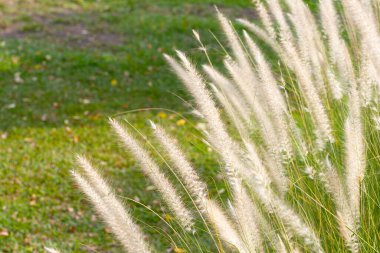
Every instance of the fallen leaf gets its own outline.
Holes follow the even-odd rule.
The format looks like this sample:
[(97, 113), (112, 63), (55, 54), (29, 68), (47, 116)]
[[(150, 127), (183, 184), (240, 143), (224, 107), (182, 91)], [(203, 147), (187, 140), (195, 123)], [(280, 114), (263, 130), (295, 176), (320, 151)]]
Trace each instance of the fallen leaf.
[(168, 214), (164, 214), (163, 218), (167, 221), (169, 222), (170, 221), (173, 219), (171, 215)]
[(73, 141), (74, 143), (78, 143), (79, 141), (79, 136), (75, 135), (73, 137)]
[(221, 194), (225, 192), (225, 189), (223, 188), (221, 189), (220, 189), (216, 192), (219, 194)]
[(185, 253), (186, 251), (184, 249), (175, 247), (173, 250), (173, 252), (178, 253)]
[(85, 99), (80, 99), (80, 102), (83, 104), (90, 104), (91, 103), (90, 99), (84, 98)]
[(35, 194), (32, 194), (31, 198), (29, 202), (30, 207), (31, 206), (35, 206), (37, 202), (37, 198)]
[(115, 162), (115, 167), (120, 168), (121, 168), (123, 164), (122, 161), (118, 160), (116, 161)]
[(10, 109), (12, 109), (16, 107), (16, 103), (12, 103), (10, 104), (5, 106), (5, 108)]
[(21, 73), (20, 72), (16, 72), (14, 75), (14, 81), (17, 83), (23, 83), (24, 81), (21, 77)]
[(113, 86), (117, 86), (118, 82), (116, 79), (112, 79), (111, 82), (112, 87)]
[(6, 132), (2, 133), (1, 133), (0, 137), (2, 138), (0, 139), (6, 139), (8, 137), (8, 133)]
[(16, 56), (12, 56), (11, 59), (13, 64), (15, 64), (15, 65), (19, 63), (20, 59), (20, 58)]
[(48, 117), (48, 115), (47, 114), (43, 114), (41, 117), (42, 122), (43, 121), (47, 121)]
[(88, 118), (91, 120), (95, 121), (101, 118), (102, 114), (100, 113), (96, 113), (94, 114), (88, 115)]
[(30, 235), (26, 235), (24, 239), (24, 243), (25, 245), (29, 245), (31, 243), (31, 239)]
[(146, 191), (152, 191), (156, 189), (156, 187), (152, 185), (146, 187)]
[(167, 114), (164, 112), (159, 112), (157, 115), (158, 117), (163, 119), (167, 118)]
[(181, 119), (176, 122), (177, 126), (181, 126), (185, 125), (186, 121), (183, 119)]
[(197, 123), (196, 128), (203, 131), (207, 129), (207, 125), (204, 123)]
[(52, 248), (46, 247), (45, 246), (45, 251), (48, 253), (60, 253), (58, 251)]
[(9, 236), (9, 234), (8, 230), (4, 229), (1, 229), (0, 232), (0, 236), (4, 237)]
[(158, 199), (156, 199), (152, 201), (152, 204), (157, 206), (161, 204), (161, 201)]

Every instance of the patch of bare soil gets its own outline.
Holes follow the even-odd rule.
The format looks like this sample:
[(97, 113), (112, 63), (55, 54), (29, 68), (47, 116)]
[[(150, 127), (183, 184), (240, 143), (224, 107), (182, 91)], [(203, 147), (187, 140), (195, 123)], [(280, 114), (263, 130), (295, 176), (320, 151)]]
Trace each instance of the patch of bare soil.
[[(237, 18), (244, 18), (250, 20), (256, 19), (257, 18), (257, 14), (253, 7), (245, 8), (239, 7), (241, 8), (231, 8), (224, 6), (218, 6), (219, 11), (225, 15), (229, 19), (233, 20)], [(207, 16), (214, 15), (215, 17), (216, 13), (215, 6), (211, 5), (210, 5), (201, 6), (204, 8), (194, 8), (194, 7), (190, 9), (190, 14), (194, 15)]]
[(34, 39), (39, 38), (54, 43), (59, 43), (75, 47), (83, 48), (92, 47), (102, 47), (117, 46), (123, 44), (123, 38), (120, 34), (109, 32), (106, 24), (102, 24), (102, 29), (91, 29), (83, 22), (72, 21), (76, 14), (77, 13), (55, 13), (48, 16), (34, 15), (30, 17), (30, 22), (17, 22), (0, 30), (0, 38), (10, 38), (25, 39), (30, 38)]

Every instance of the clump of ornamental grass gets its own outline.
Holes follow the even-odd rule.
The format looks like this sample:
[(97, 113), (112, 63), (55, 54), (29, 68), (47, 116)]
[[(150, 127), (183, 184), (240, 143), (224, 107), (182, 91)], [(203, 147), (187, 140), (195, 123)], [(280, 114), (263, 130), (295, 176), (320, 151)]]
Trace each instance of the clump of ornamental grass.
[[(209, 183), (199, 175), (196, 166), (189, 161), (190, 155), (184, 152), (182, 139), (176, 140), (166, 129), (154, 122), (150, 123), (156, 145), (153, 153), (146, 150), (146, 139), (135, 133), (136, 129), (115, 119), (110, 119), (110, 125), (127, 152), (133, 156), (148, 180), (154, 185), (173, 218), (172, 223), (165, 222), (171, 243), (177, 246), (175, 252), (302, 252), (379, 252), (380, 231), (378, 170), (379, 164), (379, 111), (378, 94), (380, 82), (380, 25), (378, 0), (320, 0), (318, 16), (301, 0), (255, 0), (259, 21), (239, 19), (240, 28), (236, 29), (228, 19), (217, 10), (217, 17), (226, 38), (224, 68), (216, 68), (212, 62), (198, 32), (193, 32), (209, 62), (197, 68), (183, 51), (175, 51), (176, 56), (163, 56), (194, 99), (196, 115), (206, 126), (203, 133), (204, 142), (217, 154), (221, 167), (218, 174), (223, 175), (229, 190), (226, 198), (218, 199), (209, 192)], [(87, 196), (126, 252), (156, 252), (154, 236), (145, 236), (146, 227), (131, 216), (130, 211), (86, 158), (78, 157), (79, 169), (72, 172), (78, 185)], [(171, 173), (165, 173), (158, 160), (164, 160)]]

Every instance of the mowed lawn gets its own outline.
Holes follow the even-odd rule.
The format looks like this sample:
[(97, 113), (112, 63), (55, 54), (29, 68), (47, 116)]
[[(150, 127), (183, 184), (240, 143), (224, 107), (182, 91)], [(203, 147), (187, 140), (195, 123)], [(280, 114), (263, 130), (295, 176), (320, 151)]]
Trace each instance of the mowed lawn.
[[(181, 100), (189, 101), (189, 97), (163, 60), (162, 53), (172, 54), (175, 48), (182, 49), (196, 59), (206, 63), (205, 58), (192, 36), (192, 29), (198, 30), (214, 59), (221, 59), (223, 55), (213, 35), (223, 40), (215, 18), (214, 4), (231, 18), (242, 17), (254, 19), (255, 15), (249, 0), (216, 0), (212, 1), (190, 0), (186, 1), (162, 0), (152, 1), (144, 0), (86, 1), (82, 0), (62, 1), (39, 0), (35, 1), (1, 1), (0, 40), (0, 252), (42, 252), (44, 246), (56, 247), (68, 252), (120, 252), (121, 249), (110, 233), (95, 214), (83, 195), (76, 188), (69, 171), (75, 167), (75, 153), (89, 155), (122, 196), (129, 197), (151, 207), (161, 215), (166, 214), (155, 192), (131, 159), (118, 143), (108, 126), (107, 119), (120, 113), (137, 128), (145, 132), (149, 131), (148, 119), (160, 122), (181, 138), (187, 150), (193, 154), (192, 159), (203, 176), (209, 179), (221, 167), (200, 140), (196, 122), (190, 113), (193, 109)], [(135, 215), (148, 224), (144, 227), (148, 234), (154, 235), (156, 247), (163, 251), (173, 246), (165, 235), (167, 228), (162, 221), (140, 205), (126, 199), (126, 204), (132, 208)], [(215, 191), (223, 192), (223, 184), (216, 183)]]

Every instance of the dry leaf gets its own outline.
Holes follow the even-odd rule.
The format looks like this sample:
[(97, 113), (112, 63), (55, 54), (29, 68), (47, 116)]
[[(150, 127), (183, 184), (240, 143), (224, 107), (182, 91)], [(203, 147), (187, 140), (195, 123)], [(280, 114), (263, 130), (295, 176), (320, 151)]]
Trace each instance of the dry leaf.
[(9, 236), (9, 234), (8, 230), (4, 229), (1, 229), (0, 232), (0, 237), (4, 237)]
[(21, 76), (20, 72), (16, 72), (14, 75), (14, 81), (17, 83), (23, 83), (24, 81), (21, 77)]
[(116, 79), (112, 79), (111, 82), (112, 87), (113, 86), (117, 86), (118, 82)]
[(12, 56), (11, 59), (13, 64), (17, 65), (19, 63), (20, 59), (20, 58), (16, 56)]
[(185, 125), (186, 121), (183, 119), (181, 119), (176, 122), (177, 126), (181, 126)]
[(29, 202), (30, 207), (31, 206), (35, 206), (37, 202), (37, 198), (35, 194), (32, 194), (31, 198)]
[(167, 118), (167, 114), (164, 112), (159, 112), (157, 115), (158, 117), (163, 119)]
[(164, 214), (163, 217), (167, 222), (168, 220), (168, 222), (172, 220), (174, 218), (169, 214)]
[(175, 247), (173, 250), (173, 252), (178, 253), (185, 253), (186, 251), (184, 249)]

